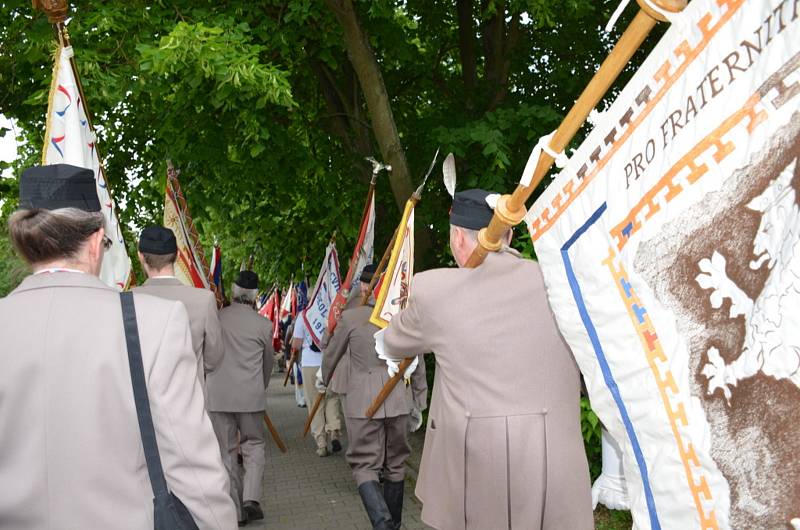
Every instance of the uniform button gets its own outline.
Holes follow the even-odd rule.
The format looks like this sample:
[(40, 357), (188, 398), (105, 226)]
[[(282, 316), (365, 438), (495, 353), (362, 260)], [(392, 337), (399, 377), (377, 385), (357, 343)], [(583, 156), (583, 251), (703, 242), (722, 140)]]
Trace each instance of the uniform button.
[(468, 410), (466, 413), (465, 411), (465, 417), (469, 418), (470, 416), (471, 418), (471, 414)]
[(548, 410), (547, 408), (543, 408), (542, 410), (542, 414), (547, 414)]

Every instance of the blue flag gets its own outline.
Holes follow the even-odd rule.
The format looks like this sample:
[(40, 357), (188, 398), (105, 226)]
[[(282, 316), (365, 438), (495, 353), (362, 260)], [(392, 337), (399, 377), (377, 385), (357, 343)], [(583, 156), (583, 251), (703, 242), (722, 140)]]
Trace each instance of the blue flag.
[(297, 290), (297, 313), (299, 314), (305, 309), (308, 302), (308, 296), (307, 287), (305, 279), (299, 283), (296, 288)]

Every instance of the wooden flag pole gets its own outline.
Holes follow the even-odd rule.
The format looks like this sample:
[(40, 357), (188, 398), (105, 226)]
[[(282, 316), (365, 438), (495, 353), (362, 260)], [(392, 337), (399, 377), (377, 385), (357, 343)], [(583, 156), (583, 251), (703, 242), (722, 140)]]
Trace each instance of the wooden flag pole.
[[(688, 0), (637, 0), (641, 8), (564, 119), (551, 140), (549, 146), (554, 153), (562, 152), (567, 146), (588, 116), (616, 79), (657, 22), (666, 20), (647, 5), (651, 2), (667, 12), (678, 13), (686, 6)], [(525, 203), (554, 163), (554, 158), (546, 152), (542, 150), (528, 187), (520, 183), (511, 195), (504, 195), (499, 199), (490, 225), (479, 232), (478, 244), (465, 266), (473, 268), (481, 264), (489, 252), (496, 252), (502, 247), (501, 241), (508, 229), (520, 223), (527, 213)]]
[(296, 352), (293, 352), (290, 358), (290, 360), (285, 378), (283, 384), (284, 387), (286, 387), (291, 373), (292, 373), (293, 367), (295, 365), (297, 354), (296, 356)]
[(321, 405), (322, 401), (325, 396), (325, 393), (318, 393), (311, 409), (308, 417), (304, 425), (303, 436), (306, 436), (309, 432), (312, 421)]
[(276, 445), (282, 453), (289, 452), (287, 448), (274, 425), (266, 412), (265, 411), (263, 418), (266, 425)]
[(371, 419), (383, 403), (388, 397), (402, 378), (406, 370), (411, 364), (413, 361), (414, 357), (410, 357), (402, 360), (399, 364), (399, 371), (387, 381), (381, 390), (365, 413), (368, 419)]

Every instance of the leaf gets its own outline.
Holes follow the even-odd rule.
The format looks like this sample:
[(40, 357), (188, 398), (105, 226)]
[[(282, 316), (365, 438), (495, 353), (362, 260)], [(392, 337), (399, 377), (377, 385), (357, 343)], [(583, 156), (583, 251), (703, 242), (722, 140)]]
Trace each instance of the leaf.
[(451, 151), (447, 156), (443, 164), (443, 179), (445, 187), (451, 197), (454, 197), (456, 186), (456, 171), (453, 153)]

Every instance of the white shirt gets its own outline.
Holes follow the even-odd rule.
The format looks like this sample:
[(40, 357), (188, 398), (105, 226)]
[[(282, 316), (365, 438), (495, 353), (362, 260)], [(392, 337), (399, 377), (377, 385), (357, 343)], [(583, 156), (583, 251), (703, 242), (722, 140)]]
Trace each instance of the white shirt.
[(306, 367), (317, 367), (321, 365), (322, 357), (322, 353), (311, 349), (312, 341), (311, 334), (308, 332), (305, 320), (302, 315), (298, 315), (293, 334), (293, 339), (302, 339), (301, 360), (301, 366)]

